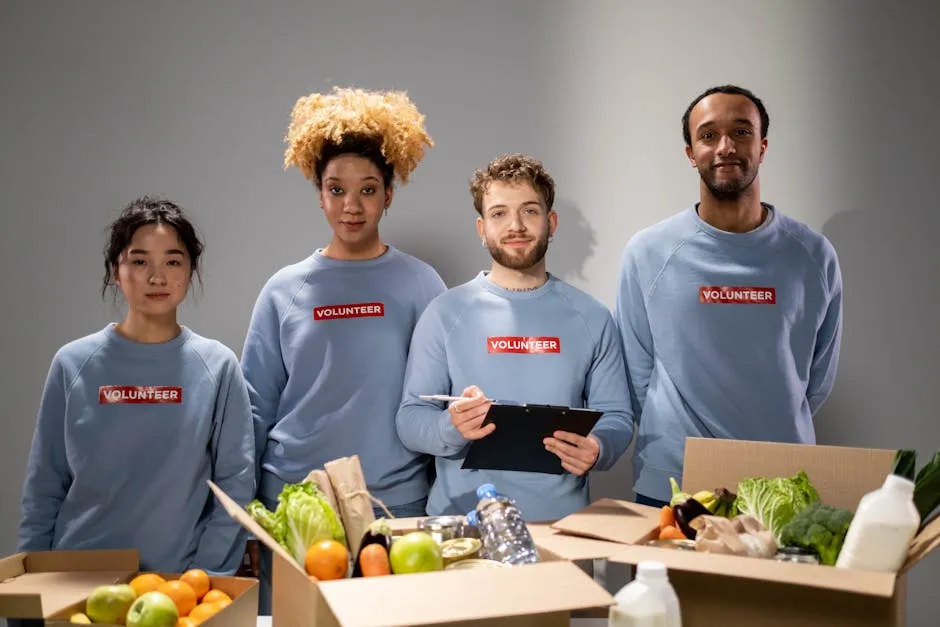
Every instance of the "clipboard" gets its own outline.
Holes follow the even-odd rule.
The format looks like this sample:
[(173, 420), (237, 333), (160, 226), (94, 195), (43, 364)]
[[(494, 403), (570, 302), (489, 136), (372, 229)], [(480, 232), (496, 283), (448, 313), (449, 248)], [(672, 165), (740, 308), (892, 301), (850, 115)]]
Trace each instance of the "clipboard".
[(496, 429), (484, 438), (471, 442), (461, 468), (469, 470), (507, 470), (560, 475), (566, 473), (558, 456), (544, 449), (543, 438), (552, 436), (555, 431), (564, 431), (587, 436), (604, 412), (597, 410), (538, 404), (507, 404), (493, 403), (482, 424), (496, 423)]

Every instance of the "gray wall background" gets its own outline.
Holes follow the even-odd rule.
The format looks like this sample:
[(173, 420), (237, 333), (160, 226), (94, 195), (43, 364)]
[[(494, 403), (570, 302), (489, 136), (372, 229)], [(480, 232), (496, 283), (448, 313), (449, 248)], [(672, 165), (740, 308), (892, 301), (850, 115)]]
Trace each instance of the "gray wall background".
[[(528, 151), (544, 159), (559, 184), (560, 226), (549, 254), (549, 269), (612, 306), (619, 255), (632, 233), (683, 208), (697, 197), (697, 177), (684, 158), (679, 119), (689, 100), (713, 83), (736, 82), (757, 91), (770, 110), (769, 152), (762, 169), (763, 197), (831, 238), (843, 263), (846, 314), (844, 348), (835, 392), (816, 420), (820, 443), (913, 449), (927, 456), (940, 447), (934, 392), (939, 353), (937, 251), (931, 240), (940, 225), (933, 188), (940, 124), (937, 120), (940, 6), (933, 2), (813, 0), (678, 2), (524, 0), (471, 2), (402, 0), (396, 2), (202, 1), (52, 3), (8, 0), (0, 3), (0, 183), (3, 211), (0, 286), (2, 301), (0, 396), (5, 400), (0, 481), (0, 552), (13, 551), (22, 478), (43, 379), (54, 351), (69, 340), (98, 329), (120, 314), (99, 296), (102, 231), (121, 206), (140, 193), (165, 194), (190, 209), (207, 239), (205, 290), (187, 303), (182, 321), (240, 352), (252, 304), (262, 284), (275, 270), (329, 241), (312, 188), (296, 171), (282, 171), (283, 137), (295, 98), (336, 85), (407, 89), (425, 115), (436, 143), (410, 185), (399, 190), (382, 232), (386, 240), (433, 263), (450, 286), (469, 279), (489, 261), (476, 241), (466, 179), (500, 151)], [(940, 557), (930, 557), (914, 571), (910, 588), (911, 625), (933, 625), (937, 602), (927, 582), (940, 576)], [(628, 458), (611, 471), (594, 477), (594, 496), (632, 497)]]

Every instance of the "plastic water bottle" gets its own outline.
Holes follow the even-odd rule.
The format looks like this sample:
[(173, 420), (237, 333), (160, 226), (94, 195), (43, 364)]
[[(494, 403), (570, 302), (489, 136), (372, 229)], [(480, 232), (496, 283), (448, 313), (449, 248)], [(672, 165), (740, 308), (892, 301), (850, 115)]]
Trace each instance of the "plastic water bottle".
[(479, 486), (476, 492), (479, 501), (475, 510), (468, 513), (468, 522), (479, 529), (483, 552), (485, 558), (513, 565), (538, 562), (539, 558), (537, 549), (519, 510), (511, 499), (498, 494), (492, 484), (487, 483)]
[(608, 627), (681, 627), (681, 613), (678, 597), (669, 581), (666, 566), (660, 562), (652, 561), (643, 561), (638, 564), (635, 579), (622, 588), (614, 597), (616, 604), (609, 609)]

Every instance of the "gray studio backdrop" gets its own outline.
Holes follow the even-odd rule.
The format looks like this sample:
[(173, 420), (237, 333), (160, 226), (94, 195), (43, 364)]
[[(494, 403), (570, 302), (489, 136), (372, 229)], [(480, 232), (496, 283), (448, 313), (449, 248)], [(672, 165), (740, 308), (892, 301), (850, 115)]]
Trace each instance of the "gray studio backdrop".
[[(44, 376), (54, 351), (66, 341), (98, 329), (119, 314), (99, 297), (102, 231), (119, 207), (141, 193), (165, 194), (190, 209), (207, 239), (204, 291), (186, 305), (183, 322), (240, 352), (252, 304), (262, 283), (280, 266), (302, 258), (329, 239), (311, 187), (297, 171), (282, 171), (283, 137), (295, 98), (336, 85), (407, 89), (424, 113), (436, 143), (410, 185), (400, 190), (382, 229), (387, 241), (434, 264), (450, 286), (469, 279), (488, 262), (474, 235), (467, 177), (499, 152), (526, 151), (542, 157), (558, 181), (560, 226), (549, 254), (549, 269), (612, 306), (620, 251), (632, 233), (677, 211), (697, 198), (697, 178), (683, 156), (679, 118), (690, 98), (715, 83), (736, 82), (756, 90), (771, 110), (770, 147), (762, 172), (764, 199), (829, 236), (842, 259), (845, 285), (845, 339), (835, 393), (816, 420), (821, 443), (915, 449), (925, 456), (940, 447), (935, 398), (938, 350), (937, 207), (934, 190), (940, 129), (933, 106), (940, 99), (937, 3), (843, 1), (587, 2), (538, 0), (488, 1), (277, 1), (51, 2), (6, 0), (0, 4), (0, 185), (3, 213), (0, 284), (2, 302), (0, 395), (5, 403), (0, 468), (0, 552), (13, 551), (24, 467)], [(940, 575), (940, 557), (919, 565), (910, 587), (911, 625), (934, 625), (937, 602), (926, 583)], [(632, 497), (629, 459), (592, 480), (594, 496)]]

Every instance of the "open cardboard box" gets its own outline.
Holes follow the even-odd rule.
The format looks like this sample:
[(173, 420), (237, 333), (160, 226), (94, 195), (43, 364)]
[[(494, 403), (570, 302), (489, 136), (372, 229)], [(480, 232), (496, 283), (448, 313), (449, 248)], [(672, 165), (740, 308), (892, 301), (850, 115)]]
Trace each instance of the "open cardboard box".
[[(48, 551), (21, 553), (0, 560), (0, 617), (12, 619), (44, 619), (46, 623), (68, 623), (70, 615), (85, 611), (85, 600), (96, 586), (130, 582), (139, 572), (139, 553), (135, 550), (82, 550), (78, 551)], [(234, 602), (202, 623), (210, 627), (255, 627), (257, 620), (258, 580), (232, 577), (211, 577), (211, 586), (229, 595)]]
[[(237, 504), (211, 481), (210, 487), (228, 512), (273, 552), (272, 619), (275, 627), (414, 627), (436, 625), (482, 625), (504, 627), (568, 627), (572, 614), (579, 611), (605, 611), (613, 602), (612, 597), (579, 567), (539, 545), (540, 563), (502, 569), (459, 570), (318, 582), (308, 577), (302, 567)], [(408, 532), (417, 519), (392, 520), (396, 533)]]
[[(618, 510), (609, 503), (597, 508), (597, 503), (552, 525), (556, 530), (622, 543), (622, 547), (609, 557), (611, 561), (634, 565), (646, 559), (665, 563), (680, 600), (684, 627), (713, 626), (717, 620), (723, 625), (802, 626), (859, 626), (900, 627), (905, 624), (906, 572), (940, 544), (940, 518), (928, 523), (915, 538), (899, 574), (840, 569), (830, 566), (783, 563), (772, 560), (672, 550), (642, 545), (654, 536), (657, 521), (651, 518), (643, 535), (636, 518), (643, 518), (643, 506), (621, 503)], [(735, 492), (740, 479), (752, 476), (791, 476), (804, 469), (825, 503), (854, 511), (862, 495), (880, 487), (892, 468), (895, 451), (871, 449), (690, 438), (686, 442), (682, 488), (687, 493), (724, 487)]]

